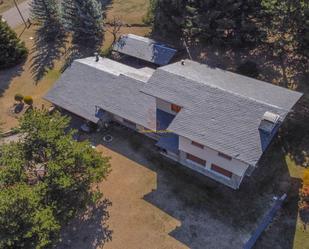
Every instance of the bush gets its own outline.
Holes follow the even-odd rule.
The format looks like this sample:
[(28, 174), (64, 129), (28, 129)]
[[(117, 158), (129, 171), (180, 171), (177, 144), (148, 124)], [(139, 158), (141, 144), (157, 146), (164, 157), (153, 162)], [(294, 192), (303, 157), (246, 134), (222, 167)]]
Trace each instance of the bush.
[(17, 65), (18, 64), (25, 59), (28, 53), (28, 51), (24, 43), (19, 39), (14, 31), (10, 28), (6, 22), (2, 20), (1, 15), (0, 18), (0, 69), (2, 69)]
[(24, 98), (25, 97), (21, 94), (17, 93), (17, 95), (16, 93), (14, 97), (15, 101), (22, 102)]
[(107, 47), (109, 48), (103, 49), (99, 52), (101, 53), (99, 53), (101, 57), (110, 57), (112, 53), (113, 49), (113, 47), (111, 46)]
[(30, 96), (25, 96), (24, 98), (24, 102), (28, 105), (32, 105), (33, 103), (33, 98)]
[(250, 77), (257, 78), (259, 74), (259, 70), (257, 64), (255, 62), (248, 60), (243, 63), (237, 68), (237, 72), (243, 75)]

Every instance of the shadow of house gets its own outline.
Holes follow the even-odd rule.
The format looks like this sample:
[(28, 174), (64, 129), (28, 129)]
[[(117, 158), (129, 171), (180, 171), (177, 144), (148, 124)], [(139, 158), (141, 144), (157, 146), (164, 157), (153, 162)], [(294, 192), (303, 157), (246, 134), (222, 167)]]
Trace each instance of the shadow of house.
[(63, 56), (65, 49), (67, 40), (64, 34), (59, 34), (58, 38), (53, 38), (51, 39), (46, 36), (43, 26), (36, 31), (35, 38), (34, 46), (31, 52), (33, 56), (31, 60), (31, 70), (33, 78), (37, 84), (42, 79), (48, 71), (53, 69), (55, 65), (55, 61), (59, 59)]
[[(283, 248), (292, 249), (298, 211), (297, 201), (299, 181), (290, 177), (281, 147), (277, 142), (273, 143), (261, 161), (260, 167), (253, 172), (252, 176), (245, 179), (239, 190), (233, 190), (162, 157), (154, 148), (154, 141), (131, 131), (117, 129), (116, 133), (111, 130), (115, 143), (104, 144), (105, 146), (154, 171), (157, 175), (157, 188), (144, 196), (144, 200), (180, 221), (181, 225), (168, 234), (172, 237), (191, 248), (223, 248), (241, 248), (248, 239), (257, 226), (259, 222), (273, 203), (273, 196), (278, 196), (284, 193), (288, 193), (289, 199), (280, 213), (280, 217), (276, 219), (270, 229), (274, 228), (279, 230), (271, 240), (264, 236), (260, 239), (269, 243), (262, 243), (263, 248), (276, 248), (274, 243), (279, 243)], [(277, 222), (286, 225), (282, 227), (276, 226)], [(286, 214), (290, 218), (287, 220), (283, 220)], [(131, 146), (133, 142), (138, 145)]]
[(58, 249), (95, 249), (99, 246), (101, 246), (108, 242), (112, 240), (113, 231), (109, 229), (109, 227), (107, 224), (109, 217), (108, 207), (113, 204), (107, 199), (103, 199), (97, 206), (90, 208), (86, 214), (83, 214), (78, 218), (69, 223), (67, 227), (64, 228), (61, 234), (61, 242), (55, 247)]

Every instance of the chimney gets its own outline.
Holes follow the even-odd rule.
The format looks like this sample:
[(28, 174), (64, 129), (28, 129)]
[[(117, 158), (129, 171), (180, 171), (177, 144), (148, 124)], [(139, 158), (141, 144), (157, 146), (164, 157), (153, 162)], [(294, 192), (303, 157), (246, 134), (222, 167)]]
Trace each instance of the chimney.
[(185, 65), (185, 60), (181, 60), (181, 65)]
[(96, 51), (94, 54), (96, 58), (96, 60), (94, 61), (98, 62), (99, 60), (99, 55)]
[(270, 134), (272, 133), (274, 129), (280, 121), (280, 116), (277, 114), (270, 112), (266, 111), (268, 112), (265, 112), (261, 120), (261, 122), (259, 126), (259, 130), (260, 130), (268, 134)]

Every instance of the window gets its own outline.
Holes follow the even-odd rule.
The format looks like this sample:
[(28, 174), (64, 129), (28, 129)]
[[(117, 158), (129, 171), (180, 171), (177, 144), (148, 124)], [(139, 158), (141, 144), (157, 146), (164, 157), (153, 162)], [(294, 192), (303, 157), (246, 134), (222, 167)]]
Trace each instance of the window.
[(193, 141), (192, 140), (191, 144), (202, 149), (204, 149), (204, 146), (203, 145)]
[(191, 154), (187, 153), (186, 158), (189, 160), (202, 166), (206, 166), (206, 160), (201, 159)]
[(228, 160), (232, 160), (232, 157), (220, 152), (218, 152), (218, 156), (222, 157)]
[(173, 104), (171, 104), (171, 110), (177, 113), (180, 112), (181, 108), (180, 106)]
[(211, 170), (215, 171), (215, 172), (220, 174), (226, 177), (231, 178), (233, 174), (233, 173), (216, 165), (214, 164), (211, 165)]
[(132, 127), (132, 126), (135, 127), (136, 125), (136, 124), (126, 119), (123, 119), (124, 124), (125, 124)]

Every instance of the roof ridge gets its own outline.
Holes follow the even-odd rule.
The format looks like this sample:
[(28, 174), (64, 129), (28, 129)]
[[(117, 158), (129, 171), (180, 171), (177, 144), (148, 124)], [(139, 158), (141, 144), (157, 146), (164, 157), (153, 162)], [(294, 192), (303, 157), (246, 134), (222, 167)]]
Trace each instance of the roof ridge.
[(161, 70), (168, 73), (175, 75), (178, 77), (186, 79), (201, 85), (204, 86), (205, 86), (225, 92), (241, 98), (252, 101), (258, 103), (268, 106), (272, 107), (289, 112), (289, 110), (285, 109), (275, 105), (267, 103), (267, 102), (260, 101), (256, 99), (245, 96), (231, 91), (229, 91), (220, 87), (216, 86), (206, 83), (204, 83), (200, 81), (194, 80), (179, 74), (165, 70), (164, 67), (160, 67), (162, 68), (158, 68), (157, 71)]

